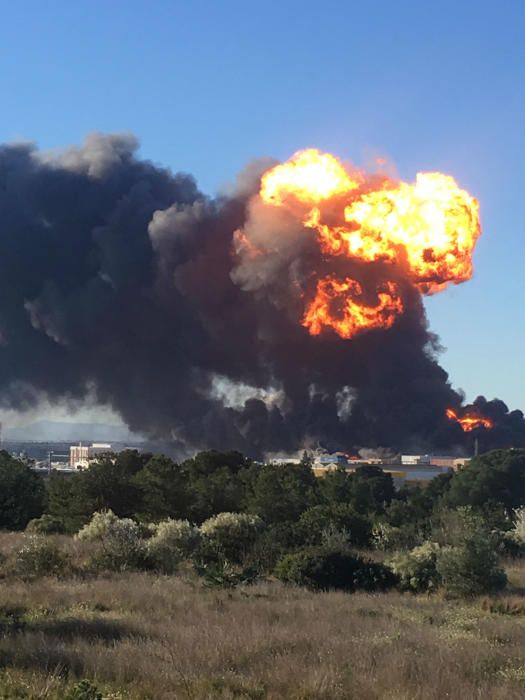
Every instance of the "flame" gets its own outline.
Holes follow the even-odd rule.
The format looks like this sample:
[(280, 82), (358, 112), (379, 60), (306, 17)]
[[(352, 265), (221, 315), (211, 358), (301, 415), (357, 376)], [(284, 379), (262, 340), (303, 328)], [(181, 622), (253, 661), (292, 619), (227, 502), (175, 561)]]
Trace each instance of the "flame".
[[(459, 188), (452, 177), (438, 173), (418, 173), (414, 185), (401, 182), (394, 188), (386, 188), (366, 194), (345, 208), (344, 217), (349, 228), (340, 234), (346, 245), (347, 254), (361, 257), (367, 260), (394, 260), (405, 255), (409, 278), (425, 293), (436, 291), (451, 282), (456, 284), (468, 280), (472, 274), (472, 251), (480, 232), (478, 202), (465, 191)], [(352, 224), (357, 229), (351, 230)]]
[(451, 283), (457, 284), (468, 280), (472, 274), (472, 253), (480, 232), (478, 201), (459, 187), (452, 177), (437, 172), (417, 173), (415, 183), (397, 182), (385, 176), (371, 175), (344, 165), (334, 156), (311, 148), (294, 154), (290, 160), (267, 171), (261, 179), (260, 197), (266, 205), (285, 208), (306, 228), (315, 231), (320, 249), (325, 259), (337, 258), (371, 263), (379, 261), (393, 267), (385, 282), (373, 289), (367, 288), (367, 298), (374, 296), (378, 302), (374, 307), (362, 302), (363, 289), (358, 281), (346, 276), (330, 276), (317, 280), (315, 297), (308, 303), (302, 322), (312, 335), (318, 335), (325, 326), (332, 328), (345, 339), (365, 330), (391, 327), (404, 308), (395, 280), (401, 276), (422, 294), (432, 294), (443, 289)]
[(276, 166), (264, 174), (261, 181), (261, 189), (260, 194), (263, 201), (279, 206), (283, 205), (294, 200), (311, 205), (326, 200), (338, 194), (344, 194), (358, 187), (358, 182), (349, 175), (339, 160), (330, 154), (320, 152), (315, 149), (307, 149), (296, 153), (288, 162)]
[(446, 410), (446, 416), (451, 420), (458, 422), (464, 432), (470, 432), (478, 428), (483, 428), (490, 429), (495, 425), (491, 419), (478, 415), (467, 412), (460, 417), (454, 410), (450, 408)]
[(395, 284), (390, 282), (386, 284), (385, 289), (377, 293), (377, 305), (368, 305), (361, 299), (363, 292), (361, 285), (350, 277), (340, 281), (330, 276), (319, 280), (317, 284), (317, 292), (315, 297), (308, 307), (304, 316), (303, 325), (309, 329), (310, 334), (318, 335), (324, 327), (332, 327), (342, 338), (350, 338), (363, 329), (388, 328), (392, 326), (396, 318), (403, 310), (403, 305)]

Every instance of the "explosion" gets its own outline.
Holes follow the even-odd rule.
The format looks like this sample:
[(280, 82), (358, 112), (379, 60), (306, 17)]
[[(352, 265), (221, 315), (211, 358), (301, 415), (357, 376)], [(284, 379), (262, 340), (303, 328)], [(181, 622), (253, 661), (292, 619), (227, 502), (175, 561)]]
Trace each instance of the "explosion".
[[(373, 175), (345, 166), (332, 155), (309, 149), (297, 153), (286, 163), (275, 166), (264, 174), (261, 181), (260, 198), (267, 206), (285, 209), (302, 227), (316, 232), (318, 246), (325, 261), (351, 261), (364, 264), (381, 263), (384, 271), (382, 280), (375, 275), (375, 282), (357, 280), (348, 275), (329, 275), (316, 280), (314, 295), (306, 305), (301, 323), (317, 336), (323, 328), (331, 328), (344, 338), (351, 338), (364, 331), (391, 327), (405, 307), (396, 280), (400, 278), (421, 294), (432, 294), (443, 289), (450, 283), (459, 284), (472, 276), (472, 255), (480, 230), (478, 202), (465, 190), (460, 189), (452, 177), (439, 173), (418, 173), (414, 184), (398, 182), (384, 176)], [(376, 304), (365, 303), (363, 292), (377, 300)]]
[[(521, 411), (510, 411), (502, 401), (479, 398), (466, 407), (437, 360), (435, 336), (430, 332), (421, 297), (467, 279), (472, 273), (472, 252), (479, 233), (478, 203), (446, 174), (422, 173), (410, 184), (348, 166), (332, 155), (313, 150), (302, 151), (280, 166), (265, 160), (248, 164), (233, 192), (215, 198), (202, 193), (190, 175), (171, 172), (137, 156), (137, 141), (130, 135), (91, 134), (82, 145), (49, 153), (27, 143), (0, 145), (0, 393), (0, 405), (5, 409), (26, 411), (50, 403), (73, 409), (88, 399), (111, 408), (135, 432), (164, 443), (164, 449), (184, 456), (198, 448), (237, 449), (258, 459), (275, 452), (291, 453), (304, 446), (321, 444), (330, 450), (354, 450), (365, 445), (403, 451), (414, 445), (427, 452), (470, 447), (471, 435), (479, 436), (483, 450), (503, 446), (525, 446), (525, 419)], [(449, 406), (460, 418), (464, 433), (445, 415)], [(492, 430), (467, 431), (473, 425), (488, 427), (486, 416), (495, 424)]]
[(468, 412), (466, 412), (460, 417), (454, 410), (450, 408), (446, 410), (446, 415), (448, 419), (458, 422), (464, 432), (470, 432), (479, 428), (492, 429), (494, 425), (493, 421), (488, 418)]

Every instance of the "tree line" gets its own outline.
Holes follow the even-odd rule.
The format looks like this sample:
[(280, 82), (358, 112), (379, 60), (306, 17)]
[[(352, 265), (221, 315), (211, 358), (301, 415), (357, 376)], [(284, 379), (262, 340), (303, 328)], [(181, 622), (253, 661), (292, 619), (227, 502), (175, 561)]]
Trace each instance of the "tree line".
[(349, 528), (362, 545), (366, 545), (374, 524), (412, 529), (424, 526), (436, 509), (469, 506), (481, 512), (494, 523), (503, 524), (515, 509), (525, 504), (525, 450), (515, 450), (497, 450), (474, 458), (468, 466), (458, 472), (440, 475), (424, 486), (406, 486), (396, 490), (391, 476), (377, 466), (366, 465), (353, 472), (336, 469), (319, 478), (314, 477), (309, 458), (305, 455), (301, 463), (280, 465), (255, 463), (238, 452), (205, 451), (178, 464), (166, 456), (127, 450), (115, 456), (102, 456), (87, 469), (71, 475), (53, 472), (47, 480), (4, 451), (0, 452), (0, 529), (23, 530), (30, 520), (48, 514), (58, 532), (76, 532), (97, 511), (110, 510), (120, 517), (130, 517), (143, 522), (156, 522), (167, 518), (182, 519), (198, 524), (222, 512), (248, 513), (256, 515), (272, 526), (302, 522), (307, 530), (318, 531), (326, 520)]

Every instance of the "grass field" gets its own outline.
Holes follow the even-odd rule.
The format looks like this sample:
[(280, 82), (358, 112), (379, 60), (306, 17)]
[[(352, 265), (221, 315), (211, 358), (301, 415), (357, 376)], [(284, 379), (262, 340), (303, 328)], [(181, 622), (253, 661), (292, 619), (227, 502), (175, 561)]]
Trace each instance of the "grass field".
[(404, 699), (480, 698), (510, 700), (525, 697), (525, 599), (521, 588), (525, 579), (525, 567), (519, 564), (508, 567), (511, 586), (507, 595), (464, 602), (447, 601), (439, 597), (396, 593), (376, 594), (312, 593), (271, 582), (229, 590), (207, 589), (189, 573), (171, 577), (134, 573), (80, 580), (38, 579), (30, 583), (8, 578), (2, 582), (0, 613), (0, 698), (61, 698), (74, 681), (89, 677), (107, 698), (196, 699), (234, 698), (353, 699), (385, 698)]

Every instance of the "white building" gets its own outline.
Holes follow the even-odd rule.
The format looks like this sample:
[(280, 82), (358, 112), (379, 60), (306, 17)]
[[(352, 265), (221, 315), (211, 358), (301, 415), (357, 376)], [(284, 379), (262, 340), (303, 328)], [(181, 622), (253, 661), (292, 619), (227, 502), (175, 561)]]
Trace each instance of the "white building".
[(102, 454), (112, 453), (113, 451), (111, 444), (107, 443), (94, 443), (88, 446), (83, 445), (81, 443), (78, 445), (74, 445), (70, 446), (70, 467), (76, 469), (80, 469), (89, 467), (90, 463)]
[(431, 456), (427, 454), (423, 455), (419, 454), (420, 455), (401, 455), (401, 464), (406, 465), (429, 465), (432, 463)]

